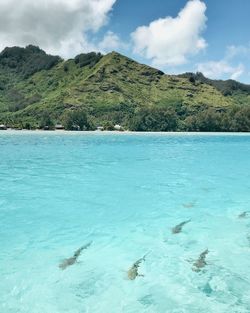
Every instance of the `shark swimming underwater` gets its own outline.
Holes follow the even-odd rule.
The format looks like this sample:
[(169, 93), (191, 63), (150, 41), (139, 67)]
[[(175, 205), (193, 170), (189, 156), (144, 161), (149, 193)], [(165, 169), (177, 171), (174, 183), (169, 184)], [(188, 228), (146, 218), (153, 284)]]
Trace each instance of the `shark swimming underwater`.
[(69, 258), (65, 259), (59, 264), (59, 268), (63, 270), (64, 270), (68, 267), (76, 263), (82, 251), (88, 248), (92, 243), (93, 242), (90, 242), (88, 243), (77, 250), (75, 252), (73, 256)]
[(192, 220), (190, 219), (188, 220), (183, 222), (179, 224), (172, 228), (172, 232), (173, 234), (177, 234), (181, 232), (184, 225), (190, 222)]
[(249, 211), (246, 211), (242, 212), (242, 213), (238, 215), (238, 218), (244, 219), (242, 218), (247, 218), (250, 212)]
[(196, 272), (200, 272), (202, 268), (203, 268), (207, 265), (206, 258), (206, 257), (209, 252), (209, 251), (207, 248), (205, 251), (201, 253), (199, 257), (193, 264), (192, 270)]
[(139, 274), (138, 271), (139, 268), (141, 263), (144, 261), (145, 261), (146, 255), (144, 255), (144, 256), (135, 262), (127, 272), (127, 276), (129, 280), (135, 280), (137, 276), (138, 277), (144, 277), (144, 275), (143, 274)]

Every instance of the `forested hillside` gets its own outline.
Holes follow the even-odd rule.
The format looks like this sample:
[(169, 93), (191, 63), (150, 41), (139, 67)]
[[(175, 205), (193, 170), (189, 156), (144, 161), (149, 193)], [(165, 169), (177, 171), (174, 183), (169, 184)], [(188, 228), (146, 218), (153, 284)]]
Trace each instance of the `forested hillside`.
[(250, 87), (231, 80), (227, 81), (216, 81), (205, 78), (201, 73), (194, 74), (188, 73), (181, 75), (167, 75), (156, 69), (138, 63), (120, 54), (113, 52), (104, 56), (98, 53), (81, 54), (70, 60), (63, 60), (59, 57), (48, 55), (38, 47), (30, 46), (24, 48), (14, 47), (3, 50), (0, 55), (0, 123), (11, 127), (32, 129), (45, 127), (53, 129), (55, 124), (63, 124), (66, 129), (94, 129), (98, 126), (102, 126), (110, 131), (116, 123), (126, 129), (140, 131), (250, 131)]

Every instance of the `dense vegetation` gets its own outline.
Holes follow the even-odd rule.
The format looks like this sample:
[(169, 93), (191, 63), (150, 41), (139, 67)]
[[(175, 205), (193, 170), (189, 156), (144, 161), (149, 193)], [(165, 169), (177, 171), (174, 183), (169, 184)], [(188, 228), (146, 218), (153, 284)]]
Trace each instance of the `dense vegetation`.
[(87, 114), (84, 110), (80, 109), (81, 110), (67, 111), (63, 114), (62, 121), (65, 128), (65, 129), (70, 130), (82, 130), (80, 131), (87, 130), (92, 130), (94, 129), (92, 124), (91, 123), (88, 119), (88, 115)]
[(65, 61), (57, 57), (48, 55), (37, 47), (29, 46), (25, 48), (6, 48), (0, 55), (0, 122), (12, 127), (33, 129), (38, 128), (53, 129), (56, 124), (62, 124), (67, 130), (91, 130), (101, 126), (108, 130), (112, 130), (116, 124), (122, 125), (124, 129), (140, 131), (250, 131), (250, 86), (233, 81), (216, 81), (208, 79), (201, 74), (187, 73), (179, 76), (167, 75), (160, 71), (145, 65), (140, 64), (115, 52), (103, 56), (99, 53), (93, 53), (81, 54), (72, 59)]
[(7, 67), (11, 71), (16, 72), (14, 73), (19, 74), (25, 78), (27, 78), (37, 72), (43, 70), (49, 70), (61, 60), (60, 57), (56, 56), (47, 55), (44, 51), (39, 48), (35, 46), (30, 45), (25, 48), (16, 47), (10, 48), (5, 48), (0, 54), (0, 68)]
[(250, 85), (243, 84), (234, 80), (231, 79), (223, 81), (224, 80), (213, 80), (205, 77), (202, 73), (199, 72), (195, 73), (186, 73), (178, 76), (188, 78), (191, 82), (195, 83), (196, 82), (200, 82), (213, 86), (225, 96), (231, 96), (239, 94), (237, 93), (242, 93), (246, 95), (250, 95)]
[(246, 132), (250, 132), (250, 107), (237, 106), (233, 106), (226, 110), (218, 110), (211, 108), (202, 108), (194, 114), (184, 114), (181, 116), (175, 108), (151, 108), (141, 109), (135, 113), (135, 115), (129, 120), (128, 127), (130, 130), (139, 131), (202, 131), (206, 132), (213, 131), (224, 132), (228, 131), (237, 132), (241, 131)]
[(93, 67), (95, 64), (99, 62), (102, 57), (103, 56), (99, 53), (92, 52), (85, 54), (80, 54), (75, 57), (75, 59), (74, 59), (76, 64), (79, 64), (80, 67), (83, 67), (89, 65), (89, 67)]

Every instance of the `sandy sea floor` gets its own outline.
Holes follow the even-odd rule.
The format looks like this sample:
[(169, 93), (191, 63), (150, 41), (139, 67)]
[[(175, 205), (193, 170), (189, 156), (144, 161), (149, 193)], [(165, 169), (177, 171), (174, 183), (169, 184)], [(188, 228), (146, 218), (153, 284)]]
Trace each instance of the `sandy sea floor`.
[[(84, 312), (99, 313), (197, 313), (250, 313), (250, 274), (249, 269), (250, 247), (250, 134), (225, 133), (143, 133), (16, 131), (0, 131), (0, 291), (0, 313), (80, 313)], [(78, 255), (75, 263), (63, 270), (59, 266), (65, 259), (72, 257), (77, 250), (91, 242), (91, 244)], [(145, 259), (139, 264), (137, 277), (132, 281), (128, 276), (128, 270), (145, 255)], [(173, 234), (172, 227), (189, 220), (178, 233)], [(204, 258), (200, 255), (207, 250)]]

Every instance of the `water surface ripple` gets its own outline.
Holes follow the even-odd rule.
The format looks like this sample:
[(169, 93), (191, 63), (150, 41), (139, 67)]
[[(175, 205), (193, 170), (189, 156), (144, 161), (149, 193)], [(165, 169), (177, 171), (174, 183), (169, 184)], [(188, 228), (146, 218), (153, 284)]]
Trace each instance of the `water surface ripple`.
[[(59, 133), (0, 132), (0, 313), (7, 313), (182, 313), (250, 313), (250, 213), (239, 215), (250, 210), (250, 135), (147, 134)], [(75, 263), (63, 270), (58, 266), (63, 259), (73, 257), (75, 251), (92, 241), (91, 245), (80, 253)], [(142, 275), (133, 280), (128, 280), (127, 271), (146, 254), (145, 261), (141, 262), (138, 273)], [(205, 249), (209, 249), (204, 266), (199, 269), (195, 268), (194, 263)], [(171, 228), (188, 220), (179, 233), (173, 234)]]

